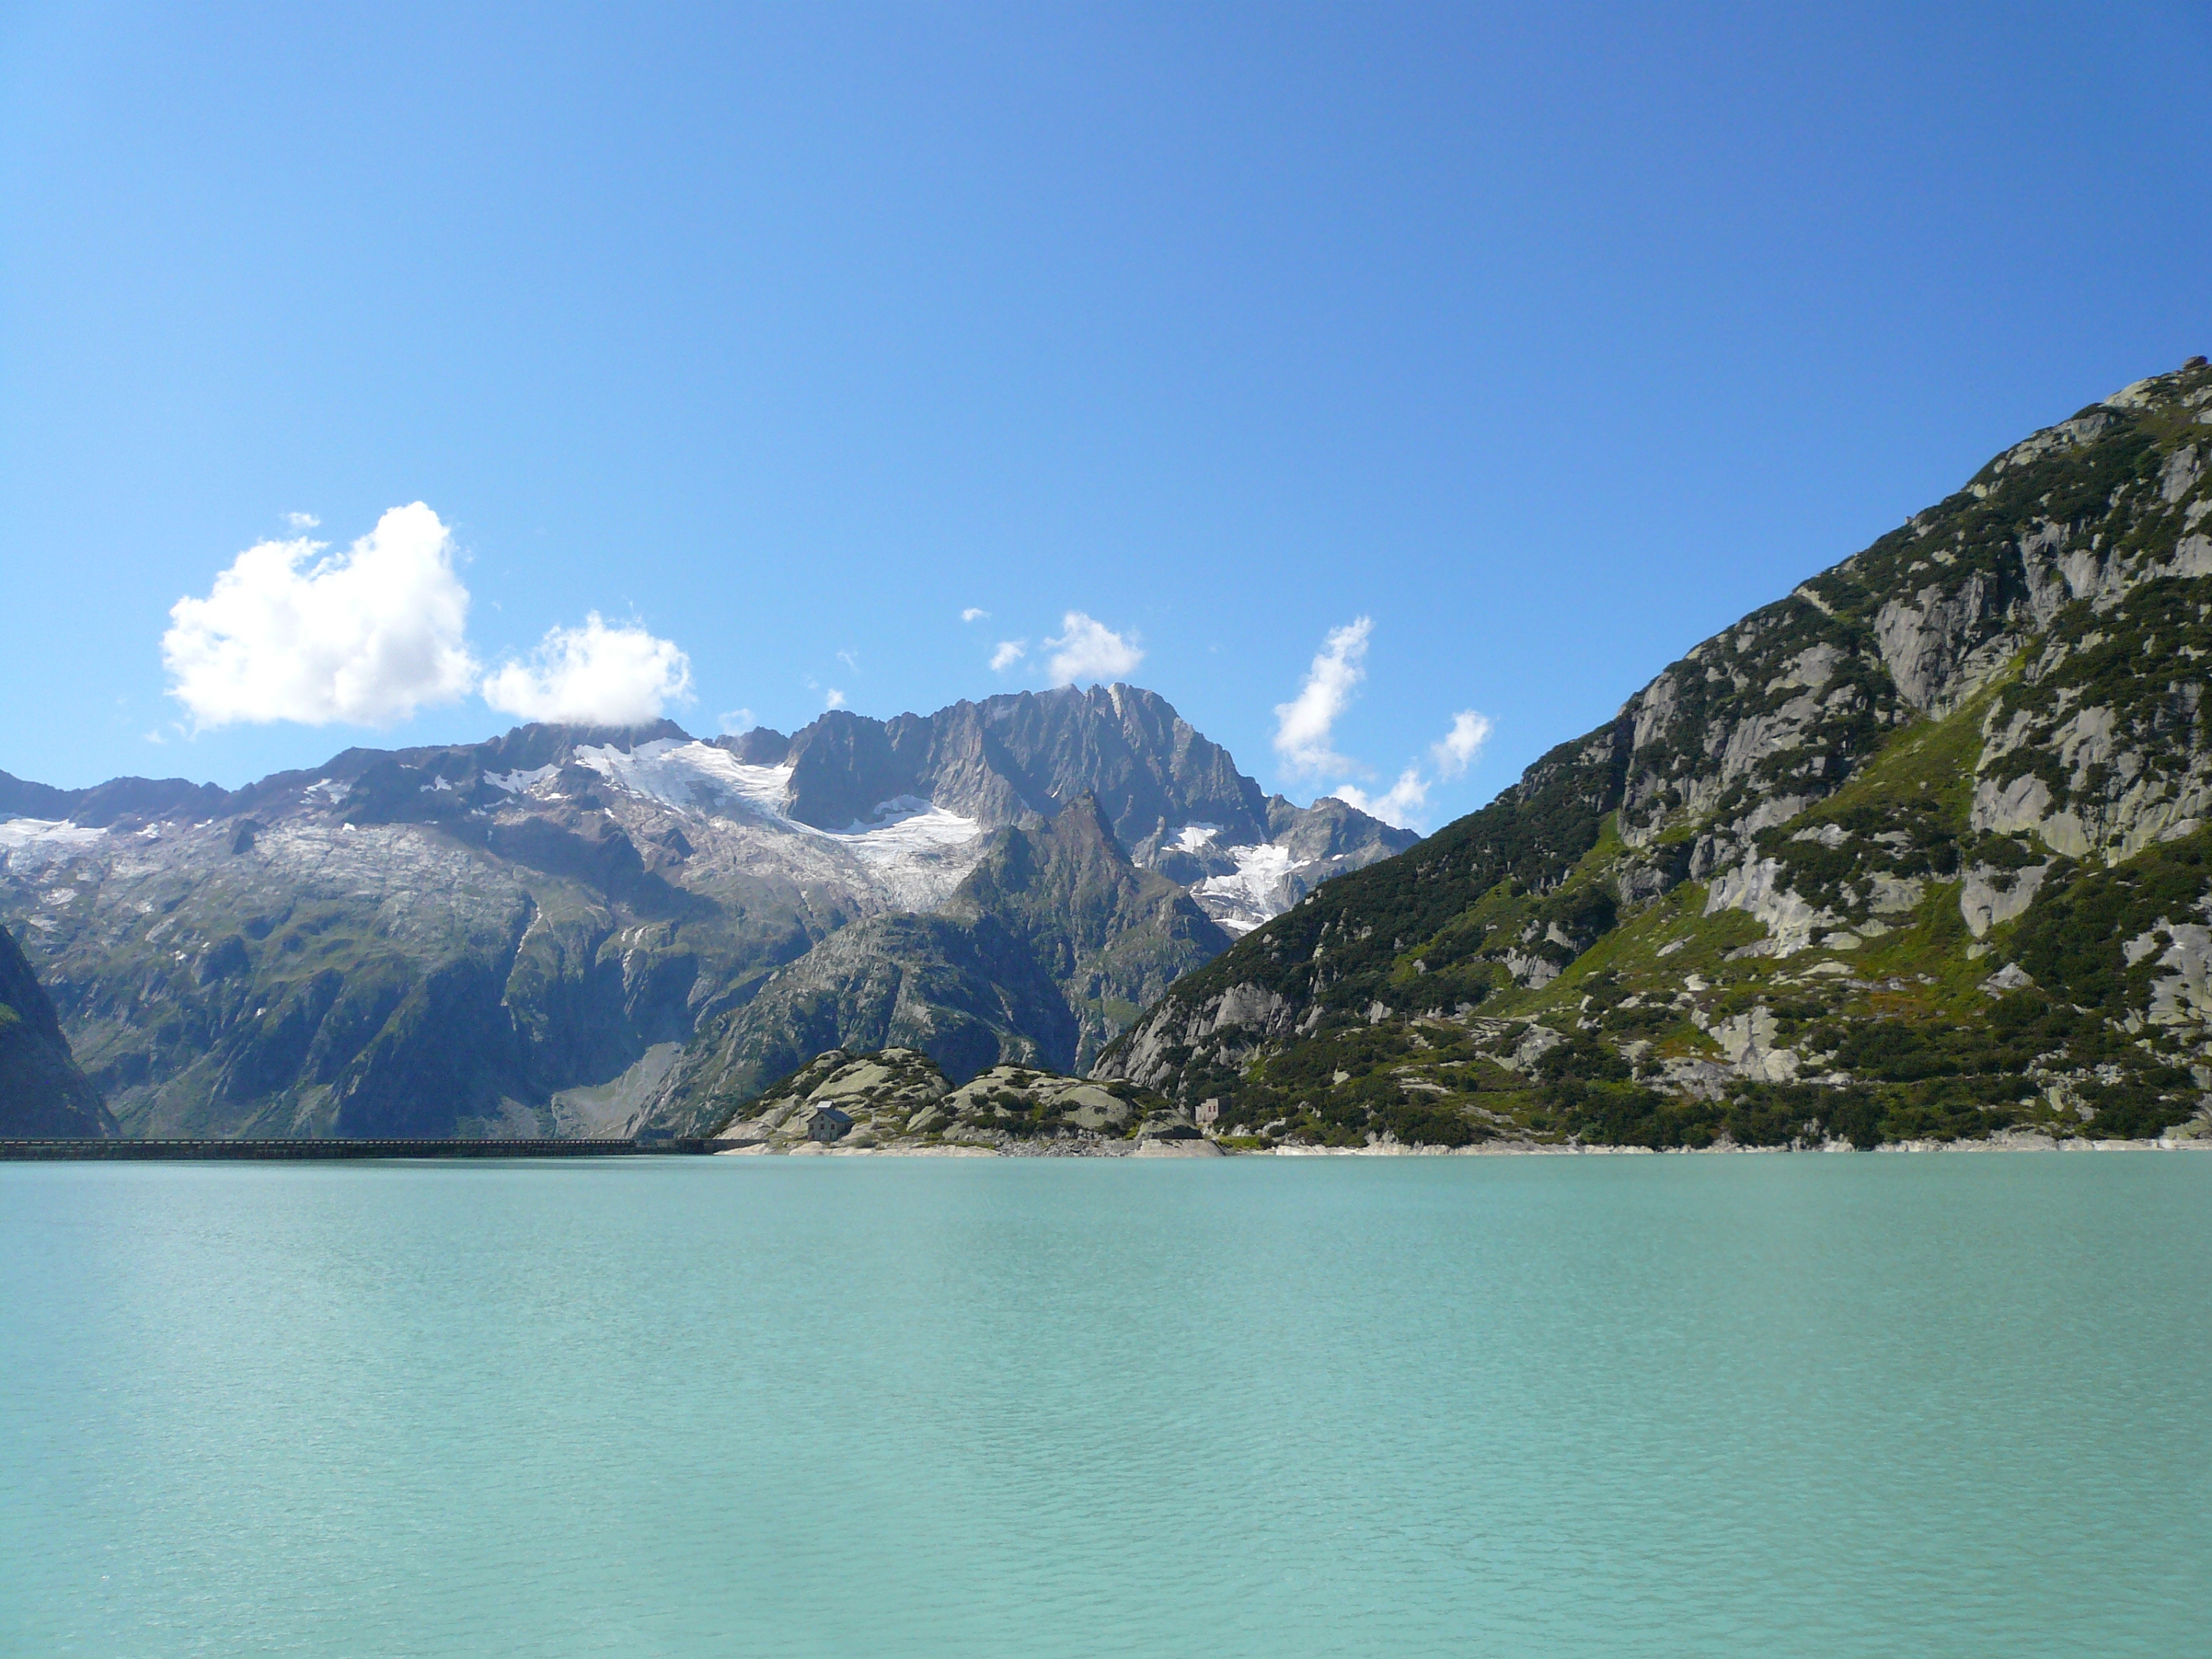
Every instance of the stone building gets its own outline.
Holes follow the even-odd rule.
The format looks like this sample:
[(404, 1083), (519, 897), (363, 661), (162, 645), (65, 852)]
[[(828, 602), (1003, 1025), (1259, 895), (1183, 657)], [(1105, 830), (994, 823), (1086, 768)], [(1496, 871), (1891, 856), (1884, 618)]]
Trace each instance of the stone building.
[(833, 1105), (817, 1105), (803, 1113), (801, 1121), (808, 1140), (823, 1143), (834, 1142), (845, 1135), (851, 1128), (854, 1120), (846, 1112)]

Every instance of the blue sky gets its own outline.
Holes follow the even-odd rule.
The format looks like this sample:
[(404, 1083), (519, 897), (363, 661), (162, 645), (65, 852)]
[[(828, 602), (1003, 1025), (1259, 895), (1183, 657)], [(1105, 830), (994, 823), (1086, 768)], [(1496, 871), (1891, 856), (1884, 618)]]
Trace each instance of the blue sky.
[[(1303, 800), (1346, 782), (1379, 795), (1410, 767), (1429, 827), (1480, 805), (1547, 746), (1589, 729), (1687, 647), (1956, 488), (1994, 450), (2212, 343), (2212, 126), (2203, 115), (2212, 35), (2202, 7), (1718, 9), (1389, 7), (154, 8), (77, 4), (0, 10), (0, 561), (12, 623), (0, 662), (0, 769), (70, 787), (128, 772), (238, 781), (347, 747), (480, 738), (527, 710), (652, 696), (702, 733), (741, 712), (789, 731), (831, 701), (878, 716), (1048, 682), (1055, 656), (1127, 663), (1262, 781)], [(347, 585), (309, 577), (376, 532)]]

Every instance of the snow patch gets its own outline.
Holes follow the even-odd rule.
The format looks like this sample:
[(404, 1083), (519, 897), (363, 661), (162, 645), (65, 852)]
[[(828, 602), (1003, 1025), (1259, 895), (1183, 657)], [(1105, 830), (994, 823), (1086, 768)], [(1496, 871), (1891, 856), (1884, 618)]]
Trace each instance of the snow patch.
[(102, 829), (79, 825), (64, 821), (50, 821), (16, 817), (0, 823), (0, 848), (15, 849), (42, 842), (65, 845), (89, 845), (103, 839), (107, 832)]
[(526, 793), (555, 775), (558, 769), (557, 766), (550, 764), (535, 769), (518, 769), (503, 774), (484, 774), (484, 781), (507, 793)]
[(577, 749), (574, 758), (620, 787), (668, 807), (769, 830), (777, 844), (841, 849), (872, 874), (896, 902), (916, 908), (934, 908), (966, 872), (966, 862), (950, 856), (955, 850), (980, 844), (980, 822), (939, 807), (925, 797), (902, 796), (878, 804), (868, 816), (840, 830), (827, 830), (792, 819), (784, 809), (793, 767), (744, 765), (722, 749), (695, 741), (659, 739), (626, 752), (609, 747)]
[(611, 747), (580, 747), (574, 752), (576, 761), (630, 792), (679, 810), (709, 811), (740, 804), (783, 820), (783, 801), (793, 769), (789, 765), (769, 767), (743, 764), (724, 750), (697, 741), (657, 739), (626, 751)]
[[(1237, 866), (1233, 873), (1208, 877), (1191, 890), (1201, 906), (1226, 931), (1237, 937), (1250, 932), (1288, 908), (1292, 901), (1287, 879), (1297, 866), (1288, 848), (1271, 843), (1224, 849)], [(1214, 826), (1193, 826), (1185, 830), (1182, 844), (1189, 848), (1191, 828), (1206, 828), (1210, 841)]]
[(812, 831), (818, 834), (832, 834), (848, 843), (862, 861), (875, 865), (896, 864), (915, 856), (965, 844), (981, 833), (980, 822), (939, 808), (926, 798), (902, 796), (878, 805), (872, 821), (856, 821), (842, 832)]

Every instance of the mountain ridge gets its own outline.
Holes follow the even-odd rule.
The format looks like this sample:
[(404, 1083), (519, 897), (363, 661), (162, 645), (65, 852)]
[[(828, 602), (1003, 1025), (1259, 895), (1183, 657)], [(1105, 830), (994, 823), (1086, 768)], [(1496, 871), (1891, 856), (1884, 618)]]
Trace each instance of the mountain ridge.
[[(1154, 693), (1123, 687), (1012, 695), (883, 723), (838, 712), (789, 737), (764, 728), (703, 743), (672, 721), (620, 728), (521, 726), (478, 744), (343, 750), (321, 768), (277, 774), (232, 792), (179, 781), (123, 780), (67, 792), (0, 776), (0, 916), (22, 931), (84, 1066), (131, 1133), (604, 1133), (632, 1121), (700, 1026), (748, 1003), (773, 976), (851, 925), (897, 914), (927, 917), (944, 906), (1004, 829), (1045, 821), (1085, 792), (1147, 865), (1168, 861), (1192, 904), (1248, 927), (1316, 884), (1413, 838), (1332, 802), (1315, 810), (1270, 800)], [(1035, 988), (997, 987), (1033, 1012)], [(974, 974), (1019, 951), (969, 958)], [(1221, 825), (1258, 840), (1224, 848)]]

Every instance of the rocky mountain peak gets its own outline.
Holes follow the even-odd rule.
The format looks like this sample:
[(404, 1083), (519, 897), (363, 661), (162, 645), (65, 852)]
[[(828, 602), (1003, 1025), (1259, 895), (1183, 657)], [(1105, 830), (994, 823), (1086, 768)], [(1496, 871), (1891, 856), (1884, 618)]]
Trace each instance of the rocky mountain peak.
[(741, 734), (726, 734), (713, 740), (714, 746), (723, 749), (742, 764), (770, 767), (784, 765), (789, 757), (792, 739), (782, 732), (766, 727), (755, 727)]
[(1079, 793), (1093, 793), (1118, 838), (1140, 857), (1183, 823), (1196, 820), (1216, 823), (1239, 843), (1265, 842), (1266, 806), (1255, 783), (1238, 773), (1228, 754), (1191, 728), (1162, 696), (1139, 688), (1120, 685), (1009, 694), (953, 704), (927, 717), (907, 714), (883, 721), (840, 710), (823, 715), (790, 739), (788, 811), (796, 820), (825, 829), (842, 828), (889, 799), (924, 798), (994, 830), (1018, 822), (1025, 812), (1051, 817)]

